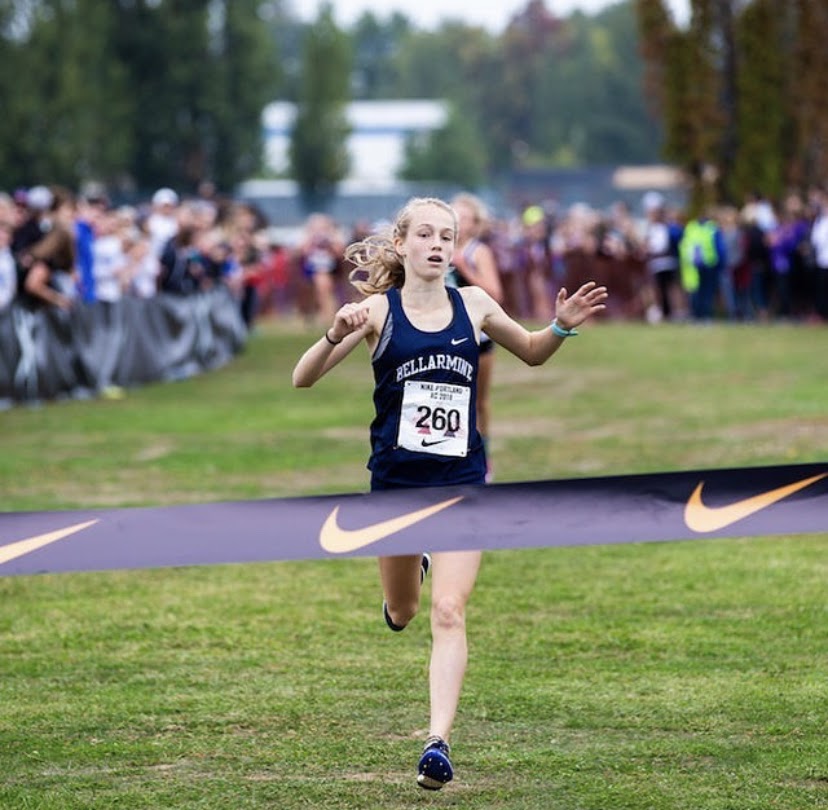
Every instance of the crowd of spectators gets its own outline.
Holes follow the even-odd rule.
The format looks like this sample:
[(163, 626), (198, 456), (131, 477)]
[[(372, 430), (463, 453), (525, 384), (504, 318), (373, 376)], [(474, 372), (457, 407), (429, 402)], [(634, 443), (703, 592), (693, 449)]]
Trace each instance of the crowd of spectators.
[(54, 307), (69, 310), (79, 301), (87, 303), (112, 303), (127, 295), (149, 298), (160, 292), (186, 296), (224, 284), (237, 298), (245, 322), (250, 326), (256, 311), (256, 290), (265, 275), (279, 274), (265, 221), (254, 207), (204, 193), (184, 200), (171, 188), (160, 188), (146, 203), (138, 205), (113, 205), (102, 192), (76, 195), (63, 188), (36, 186), (9, 194), (0, 192), (0, 311), (15, 301), (28, 308)]
[[(808, 322), (828, 322), (828, 191), (815, 190), (804, 196), (792, 192), (777, 204), (755, 193), (741, 205), (712, 206), (698, 217), (689, 217), (657, 190), (643, 193), (637, 208), (618, 201), (603, 211), (581, 203), (564, 208), (548, 202), (533, 202), (521, 205), (513, 216), (489, 217), (482, 237), (495, 253), (503, 290), (503, 305), (514, 316), (541, 322), (551, 320), (554, 297), (561, 285), (573, 290), (590, 278), (607, 285), (612, 294), (605, 316), (642, 320), (652, 324), (668, 321), (686, 322), (786, 320)], [(308, 316), (320, 313), (324, 324), (333, 304), (332, 294), (344, 301), (353, 295), (346, 284), (349, 268), (341, 262), (341, 247), (372, 229), (384, 227), (384, 223), (360, 223), (345, 229), (321, 215), (313, 215), (290, 257), (293, 275), (312, 280), (305, 295), (295, 298), (299, 310)]]
[[(527, 202), (511, 216), (491, 216), (482, 235), (494, 252), (502, 282), (504, 307), (515, 317), (542, 321), (551, 319), (554, 296), (561, 285), (573, 289), (590, 277), (612, 290), (607, 315), (648, 321), (777, 320), (828, 321), (828, 193), (817, 189), (807, 195), (791, 194), (776, 204), (755, 194), (740, 207), (720, 205), (690, 219), (655, 190), (643, 195), (638, 206), (617, 202), (602, 211), (580, 203), (564, 208), (545, 202)], [(36, 186), (0, 196), (0, 311), (16, 300), (26, 307), (71, 308), (77, 302), (113, 302), (126, 295), (149, 297), (161, 292), (186, 296), (222, 284), (233, 292), (248, 328), (260, 314), (296, 315), (326, 324), (339, 304), (355, 297), (343, 256), (344, 246), (386, 223), (340, 223), (318, 212), (292, 233), (267, 220), (254, 205), (218, 197), (209, 186), (183, 200), (172, 188), (160, 188), (142, 205), (112, 205), (104, 193), (75, 194), (58, 187)]]
[(603, 211), (577, 204), (564, 211), (535, 205), (524, 208), (520, 221), (494, 221), (490, 237), (498, 252), (500, 269), (511, 292), (511, 307), (520, 314), (545, 320), (556, 289), (562, 284), (571, 289), (590, 276), (609, 287), (614, 299), (607, 313), (657, 323), (668, 320), (694, 322), (771, 320), (828, 321), (828, 194), (816, 190), (805, 199), (794, 193), (777, 205), (755, 194), (740, 207), (729, 205), (711, 207), (698, 217), (687, 217), (681, 208), (669, 205), (663, 194), (653, 191), (643, 194), (638, 211), (619, 201)]

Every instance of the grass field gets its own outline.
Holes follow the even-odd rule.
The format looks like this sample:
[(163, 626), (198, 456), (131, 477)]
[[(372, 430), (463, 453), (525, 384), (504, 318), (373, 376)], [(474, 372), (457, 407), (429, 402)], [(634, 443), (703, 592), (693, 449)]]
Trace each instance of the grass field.
[[(412, 776), (427, 721), (428, 625), (424, 613), (399, 637), (384, 629), (375, 561), (362, 559), (0, 578), (0, 808), (31, 810), (209, 808), (363, 808), (381, 810), (438, 806), (474, 810), (803, 810), (828, 807), (828, 515), (825, 534), (661, 544), (488, 552), (469, 609), (470, 666), (453, 738), (456, 781), (438, 795), (418, 791)], [(709, 327), (603, 324), (586, 328), (544, 368), (530, 370), (500, 350), (496, 362), (492, 445), (497, 481), (510, 481), (828, 460), (828, 329), (795, 326)], [(263, 322), (238, 360), (218, 372), (185, 382), (135, 389), (122, 401), (67, 402), (0, 413), (0, 506), (4, 511), (180, 503), (365, 490), (371, 372), (363, 354), (308, 392), (290, 388), (289, 369), (315, 335), (297, 323)]]

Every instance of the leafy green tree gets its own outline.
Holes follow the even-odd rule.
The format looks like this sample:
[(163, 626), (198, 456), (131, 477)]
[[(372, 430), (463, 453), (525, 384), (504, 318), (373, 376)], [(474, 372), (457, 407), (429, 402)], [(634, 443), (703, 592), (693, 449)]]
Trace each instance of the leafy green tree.
[(36, 139), (33, 135), (34, 124), (41, 118), (42, 103), (35, 91), (34, 71), (38, 66), (38, 60), (31, 46), (31, 25), (22, 20), (16, 3), (3, 1), (0, 5), (0, 62), (3, 66), (0, 72), (0, 108), (3, 112), (0, 116), (0, 174), (6, 187), (26, 184), (36, 180), (41, 182), (50, 175), (41, 174), (45, 166), (33, 159), (37, 152)]
[(716, 199), (717, 191), (722, 185), (718, 174), (721, 167), (720, 148), (725, 117), (731, 113), (721, 107), (721, 73), (716, 69), (720, 55), (717, 51), (720, 41), (716, 15), (716, 5), (720, 0), (693, 0), (691, 22), (679, 52), (681, 77), (671, 74), (679, 82), (683, 92), (681, 130), (675, 126), (668, 132), (684, 147), (683, 156), (674, 145), (673, 154), (677, 160), (683, 157), (693, 182), (691, 205), (693, 211), (700, 210)]
[(130, 85), (135, 106), (134, 126), (136, 146), (129, 162), (132, 175), (144, 186), (172, 185), (183, 188), (192, 188), (209, 173), (208, 155), (214, 135), (209, 112), (211, 88), (218, 79), (214, 59), (210, 58), (210, 35), (207, 24), (209, 0), (167, 0), (158, 3), (139, 1), (121, 5), (117, 44), (120, 58), (130, 72)]
[(302, 45), (307, 24), (296, 18), (291, 12), (289, 0), (263, 0), (259, 6), (259, 16), (267, 30), (270, 40), (269, 49), (273, 59), (278, 60), (279, 99), (295, 102), (299, 96), (301, 82), (302, 60)]
[(486, 176), (486, 163), (484, 147), (470, 116), (452, 105), (446, 125), (425, 137), (413, 136), (406, 143), (405, 164), (401, 173), (402, 179), (413, 181), (440, 181), (447, 184), (472, 189), (479, 188)]
[(137, 0), (120, 6), (119, 53), (124, 64), (128, 66), (135, 107), (136, 148), (131, 161), (132, 172), (142, 186), (172, 185), (193, 189), (204, 179), (212, 179), (226, 189), (260, 167), (262, 150), (261, 111), (277, 92), (279, 78), (267, 26), (258, 11), (262, 4), (256, 0), (172, 0), (154, 2)]
[(317, 20), (308, 28), (303, 53), (303, 80), (290, 139), (289, 154), (292, 175), (299, 185), (306, 210), (325, 209), (338, 184), (347, 174), (349, 167), (347, 140), (350, 130), (346, 115), (346, 106), (349, 99), (349, 84), (351, 57), (348, 38), (335, 24), (331, 4), (324, 4), (320, 9)]
[(110, 5), (103, 8), (93, 0), (76, 0), (69, 13), (64, 4), (57, 4), (54, 19), (46, 25), (55, 29), (47, 34), (55, 45), (54, 101), (47, 111), (52, 120), (47, 142), (53, 161), (53, 176), (69, 184), (75, 184), (84, 179), (111, 181), (123, 172), (123, 155), (129, 154), (134, 144), (134, 137), (130, 127), (132, 115), (127, 73), (117, 59), (112, 47), (113, 35), (117, 20)]
[(824, 0), (792, 0), (789, 7), (793, 20), (790, 27), (794, 33), (790, 74), (793, 80), (789, 83), (791, 108), (791, 119), (796, 123), (790, 142), (791, 154), (787, 177), (788, 181), (801, 187), (828, 182), (828, 106), (825, 101), (828, 97), (828, 18)]
[(720, 76), (720, 107), (722, 114), (722, 129), (719, 150), (718, 195), (719, 199), (730, 199), (733, 191), (734, 170), (740, 145), (739, 138), (740, 101), (739, 96), (739, 76), (737, 68), (736, 39), (734, 21), (734, 10), (732, 0), (715, 0), (714, 9), (718, 34), (720, 55), (718, 69)]
[(540, 0), (530, 0), (498, 37), (483, 30), (455, 23), (446, 23), (434, 32), (416, 31), (402, 42), (397, 56), (403, 97), (442, 96), (470, 112), (478, 139), (485, 145), (487, 172), (494, 176), (514, 168), (581, 164), (592, 162), (648, 161), (658, 154), (662, 135), (655, 116), (643, 100), (636, 20), (631, 2), (622, 2), (593, 17), (576, 13), (565, 20), (555, 17)]
[(541, 68), (541, 75), (532, 107), (536, 112), (529, 147), (536, 162), (547, 165), (600, 164), (646, 162), (659, 152), (661, 132), (656, 115), (648, 108), (642, 91), (643, 77), (638, 50), (638, 35), (635, 17), (628, 4), (618, 4), (593, 17), (578, 13), (569, 17), (557, 49), (548, 50)]
[(399, 77), (396, 96), (402, 98), (448, 98), (467, 101), (475, 108), (478, 88), (468, 82), (469, 71), (466, 58), (478, 48), (477, 44), (486, 33), (455, 23), (446, 23), (434, 31), (411, 30), (401, 40), (395, 54), (396, 73)]
[(647, 74), (651, 82), (654, 75), (664, 77), (663, 90), (658, 100), (663, 111), (665, 136), (664, 153), (667, 158), (685, 169), (691, 181), (690, 210), (695, 213), (715, 198), (716, 189), (711, 183), (711, 167), (718, 168), (722, 126), (722, 112), (720, 107), (721, 77), (716, 67), (718, 58), (717, 49), (719, 31), (716, 27), (715, 3), (720, 0), (692, 0), (691, 20), (686, 30), (679, 30), (660, 0), (635, 0), (645, 58), (653, 60)]
[[(499, 78), (496, 39), (484, 29), (447, 21), (433, 32), (412, 30), (401, 41), (396, 56), (397, 72), (401, 79), (399, 96), (405, 98), (442, 98), (450, 103), (451, 114), (447, 129), (422, 143), (416, 138), (409, 144), (405, 177), (425, 178), (426, 166), (439, 174), (461, 178), (464, 185), (475, 186), (480, 182), (479, 175), (490, 176), (492, 166), (489, 122), (493, 119), (489, 109), (492, 99), (491, 93)], [(459, 152), (457, 167), (445, 166), (439, 152)]]
[(789, 54), (783, 45), (782, 16), (772, 0), (757, 0), (745, 8), (738, 21), (737, 42), (739, 69), (735, 78), (738, 89), (738, 132), (732, 170), (726, 174), (728, 185), (722, 189), (722, 197), (739, 202), (753, 190), (778, 199), (785, 190), (786, 163), (791, 156), (788, 146), (792, 133), (788, 130), (789, 111)]
[(372, 13), (368, 12), (360, 16), (350, 33), (353, 57), (353, 92), (355, 97), (361, 99), (378, 99), (391, 98), (396, 95), (400, 79), (396, 57), (402, 43), (411, 32), (411, 27), (407, 17), (396, 12), (386, 20), (382, 20)]
[(206, 174), (210, 174), (220, 188), (231, 188), (238, 181), (259, 171), (262, 165), (263, 138), (260, 123), (262, 109), (274, 96), (279, 86), (280, 68), (266, 28), (257, 15), (260, 0), (224, 0), (222, 16), (217, 14), (212, 32), (212, 54), (216, 67), (217, 78), (208, 97), (213, 121), (213, 131), (208, 134), (208, 145)]
[(649, 89), (660, 83), (661, 90), (654, 95), (665, 122), (665, 156), (685, 167), (693, 181), (693, 201), (695, 208), (713, 200), (740, 202), (752, 190), (778, 198), (792, 185), (802, 187), (828, 180), (828, 114), (824, 100), (828, 94), (828, 52), (823, 45), (828, 37), (828, 16), (824, 0), (798, 0), (783, 4), (766, 0), (692, 0), (690, 25), (679, 30), (667, 13), (662, 0), (635, 0)]
[(87, 180), (98, 180), (116, 189), (147, 188), (163, 184), (192, 189), (205, 177), (228, 187), (257, 169), (261, 161), (261, 109), (276, 93), (278, 74), (268, 30), (259, 13), (262, 0), (144, 0), (100, 3), (95, 0), (6, 0), (0, 4), (0, 47), (4, 68), (0, 82), (0, 165), (7, 183), (55, 182), (77, 187)]
[(666, 106), (669, 95), (668, 88), (668, 63), (678, 32), (675, 22), (664, 0), (635, 0), (634, 6), (639, 36), (639, 51), (643, 60), (642, 78), (644, 94), (652, 111), (658, 116), (666, 115)]
[(543, 75), (545, 65), (553, 52), (560, 53), (566, 42), (566, 30), (562, 21), (547, 10), (542, 0), (531, 0), (525, 9), (513, 19), (501, 37), (498, 57), (499, 81), (490, 91), (491, 99), (486, 111), (486, 125), (495, 169), (507, 169), (527, 163), (527, 158), (540, 139), (535, 135), (544, 126), (540, 119), (544, 110), (551, 115), (551, 105), (543, 92)]
[(102, 7), (91, 0), (77, 0), (72, 6), (52, 0), (36, 4), (4, 3), (3, 8), (2, 52), (4, 69), (0, 85), (0, 104), (4, 111), (0, 125), (0, 164), (7, 183), (51, 182), (74, 186), (83, 178), (111, 179), (123, 171), (123, 155), (131, 149), (132, 139), (129, 124), (131, 111), (126, 74), (116, 62), (112, 42), (117, 22), (108, 3)]

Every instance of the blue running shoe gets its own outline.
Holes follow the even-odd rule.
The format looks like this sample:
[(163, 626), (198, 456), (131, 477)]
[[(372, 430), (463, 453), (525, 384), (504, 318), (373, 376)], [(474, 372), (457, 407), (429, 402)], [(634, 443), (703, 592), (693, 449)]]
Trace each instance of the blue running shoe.
[(428, 790), (439, 790), (453, 778), (453, 768), (449, 758), (450, 748), (447, 742), (438, 736), (432, 736), (427, 739), (418, 767), (418, 774), (417, 781), (419, 786)]

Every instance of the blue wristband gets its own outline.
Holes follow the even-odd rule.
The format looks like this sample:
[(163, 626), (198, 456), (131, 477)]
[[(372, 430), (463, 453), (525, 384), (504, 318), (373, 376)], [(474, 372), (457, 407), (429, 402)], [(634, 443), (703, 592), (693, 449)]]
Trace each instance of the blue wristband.
[(570, 329), (565, 329), (558, 324), (556, 318), (550, 326), (551, 330), (557, 336), (562, 338), (566, 338), (572, 336), (576, 336), (579, 334), (574, 328)]

